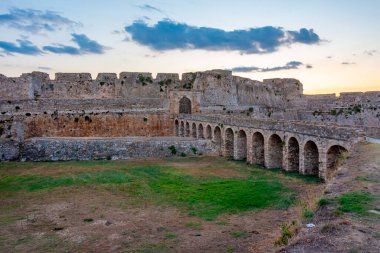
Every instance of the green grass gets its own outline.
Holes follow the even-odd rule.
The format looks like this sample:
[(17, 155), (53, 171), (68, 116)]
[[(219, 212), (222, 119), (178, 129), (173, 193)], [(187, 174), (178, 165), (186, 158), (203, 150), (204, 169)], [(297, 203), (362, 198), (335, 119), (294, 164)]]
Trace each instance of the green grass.
[(344, 194), (339, 197), (338, 198), (339, 205), (338, 210), (339, 211), (347, 213), (355, 213), (361, 215), (368, 215), (368, 212), (367, 212), (370, 208), (370, 204), (373, 199), (374, 201), (374, 197), (368, 193), (363, 191), (355, 191), (353, 192), (349, 192)]
[(130, 181), (130, 176), (122, 171), (116, 170), (102, 170), (100, 171), (88, 172), (84, 172), (67, 176), (69, 175), (61, 176), (17, 176), (6, 176), (0, 179), (0, 191), (18, 191), (22, 190), (31, 191), (49, 189), (58, 187), (67, 186), (90, 184), (120, 184), (125, 183)]
[(234, 238), (238, 238), (247, 236), (247, 233), (242, 231), (232, 231), (234, 232), (230, 232), (230, 235)]
[(318, 202), (318, 206), (322, 207), (320, 206), (325, 206), (331, 203), (331, 200), (327, 198), (320, 198)]
[(376, 178), (368, 176), (358, 176), (354, 179), (357, 181), (359, 181), (370, 182), (377, 183), (378, 181)]
[(273, 168), (269, 169), (263, 168), (264, 170), (268, 170), (272, 172), (277, 173), (290, 177), (303, 180), (303, 181), (311, 183), (322, 183), (323, 181), (323, 179), (317, 177), (312, 175), (303, 175), (298, 173), (300, 172), (296, 171), (286, 171), (282, 169), (277, 168)]
[(202, 224), (197, 222), (193, 222), (191, 221), (187, 223), (186, 222), (186, 227), (194, 230), (201, 230), (202, 228)]
[(311, 210), (307, 208), (306, 207), (303, 211), (303, 218), (306, 222), (310, 222), (313, 218), (314, 216), (314, 212)]
[(181, 204), (188, 207), (189, 214), (203, 218), (207, 220), (212, 220), (220, 214), (228, 212), (230, 213), (274, 206), (280, 208), (287, 208), (293, 203), (295, 198), (294, 194), (291, 190), (284, 187), (280, 182), (273, 180), (258, 180), (253, 178), (243, 179), (227, 179), (213, 178), (200, 180), (189, 176), (173, 174), (154, 168), (147, 169), (147, 168), (134, 169), (136, 173), (145, 173), (145, 177), (150, 188), (156, 194), (160, 195), (162, 200), (173, 205)]
[(168, 232), (166, 233), (165, 234), (165, 238), (168, 239), (173, 239), (177, 237), (174, 233)]
[[(284, 186), (285, 181), (313, 183), (318, 182), (318, 179), (272, 170), (266, 170), (240, 162), (230, 161), (219, 158), (173, 158), (166, 161), (167, 165), (155, 165), (143, 163), (139, 166), (132, 162), (99, 161), (61, 162), (27, 163), (6, 163), (0, 165), (0, 193), (26, 191), (39, 191), (62, 187), (97, 185), (103, 189), (112, 190), (117, 190), (122, 194), (126, 194), (130, 199), (134, 199), (137, 204), (143, 200), (153, 204), (174, 206), (185, 211), (190, 215), (199, 217), (208, 220), (213, 220), (221, 214), (236, 213), (244, 211), (267, 208), (280, 208), (285, 209), (289, 207), (296, 201), (297, 192)], [(244, 175), (237, 177), (230, 176), (229, 178), (213, 176), (199, 178), (187, 175), (185, 169), (168, 166), (171, 162), (211, 161), (211, 165), (203, 169), (228, 168)], [(29, 169), (43, 166), (47, 168), (84, 167), (92, 167), (97, 168), (87, 172), (80, 172), (63, 173), (51, 176), (45, 176), (37, 174), (19, 175), (23, 170), (24, 165)]]

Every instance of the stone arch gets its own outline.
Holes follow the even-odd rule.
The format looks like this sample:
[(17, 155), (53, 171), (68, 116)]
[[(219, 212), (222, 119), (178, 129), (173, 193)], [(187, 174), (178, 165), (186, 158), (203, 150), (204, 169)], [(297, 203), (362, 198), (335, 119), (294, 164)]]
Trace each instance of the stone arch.
[(185, 125), (183, 121), (181, 121), (180, 126), (179, 135), (182, 137), (186, 136), (185, 135)]
[(186, 122), (185, 129), (185, 135), (186, 137), (190, 137), (190, 126), (189, 122)]
[(182, 97), (179, 102), (179, 113), (182, 114), (180, 113), (187, 114), (191, 114), (192, 104), (191, 106), (191, 101), (190, 99), (186, 97)]
[(176, 118), (175, 123), (175, 136), (179, 136), (179, 122)]
[(196, 124), (194, 123), (192, 123), (191, 133), (191, 137), (196, 138), (197, 138), (197, 131)]
[(252, 162), (253, 164), (264, 165), (265, 158), (264, 157), (264, 136), (259, 132), (255, 132), (252, 137)]
[(234, 134), (232, 129), (231, 128), (227, 128), (225, 132), (224, 145), (225, 152), (224, 153), (226, 157), (232, 157), (233, 159), (234, 153)]
[(221, 130), (219, 126), (216, 126), (214, 130), (214, 138), (215, 144), (218, 150), (220, 156), (221, 154), (222, 156), (222, 137)]
[(307, 141), (304, 147), (304, 170), (305, 174), (319, 176), (319, 154), (318, 147), (314, 141), (308, 140), (310, 141)]
[(291, 137), (288, 141), (288, 152), (287, 156), (288, 160), (288, 170), (293, 171), (299, 171), (299, 153), (300, 151), (299, 144), (298, 140), (295, 137)]
[(207, 125), (206, 130), (206, 138), (208, 139), (212, 139), (212, 129), (210, 125)]
[(327, 154), (326, 174), (327, 179), (328, 178), (330, 178), (333, 176), (337, 169), (341, 164), (341, 163), (344, 159), (347, 152), (348, 152), (347, 149), (339, 145), (333, 145), (328, 149)]
[(237, 135), (237, 154), (236, 159), (240, 160), (244, 160), (247, 159), (247, 136), (245, 131), (244, 130), (240, 130)]
[(280, 136), (276, 134), (272, 134), (269, 139), (268, 142), (268, 156), (267, 167), (270, 168), (282, 168), (283, 152), (283, 144), (282, 140)]
[(198, 126), (198, 138), (203, 139), (204, 139), (204, 133), (203, 126), (204, 125), (200, 124)]

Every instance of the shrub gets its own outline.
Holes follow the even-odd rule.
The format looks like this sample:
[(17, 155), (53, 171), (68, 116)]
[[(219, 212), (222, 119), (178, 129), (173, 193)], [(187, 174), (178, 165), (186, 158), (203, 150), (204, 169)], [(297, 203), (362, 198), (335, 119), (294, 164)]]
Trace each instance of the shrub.
[(306, 207), (303, 211), (303, 217), (307, 222), (312, 220), (312, 219), (314, 216), (314, 212), (311, 210), (307, 208)]
[(320, 206), (324, 206), (327, 205), (331, 202), (330, 199), (325, 198), (321, 198), (318, 202), (319, 207)]
[(168, 148), (171, 152), (172, 155), (176, 155), (177, 153), (176, 147), (173, 145), (169, 146)]
[(182, 157), (186, 157), (187, 156), (186, 153), (183, 152), (179, 155)]
[(284, 223), (285, 224), (281, 225), (281, 235), (279, 239), (275, 241), (275, 245), (280, 246), (287, 245), (289, 241), (289, 240), (294, 234), (293, 230), (292, 232), (291, 229), (291, 225)]
[(198, 151), (196, 147), (191, 147), (191, 149), (194, 155), (196, 155)]

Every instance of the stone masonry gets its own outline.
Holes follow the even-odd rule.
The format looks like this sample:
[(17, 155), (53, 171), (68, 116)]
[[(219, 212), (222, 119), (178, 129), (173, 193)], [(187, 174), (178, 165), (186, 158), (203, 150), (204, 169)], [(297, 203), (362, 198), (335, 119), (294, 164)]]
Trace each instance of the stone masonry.
[(276, 167), (305, 174), (315, 175), (326, 179), (333, 175), (340, 161), (356, 142), (363, 141), (365, 137), (380, 138), (380, 91), (347, 93), (319, 95), (304, 95), (302, 83), (295, 79), (267, 79), (262, 82), (236, 76), (226, 70), (212, 70), (203, 72), (184, 73), (180, 79), (178, 74), (160, 73), (154, 79), (151, 73), (122, 72), (118, 75), (114, 73), (100, 73), (94, 80), (89, 73), (57, 73), (52, 80), (47, 73), (37, 72), (23, 74), (19, 77), (7, 77), (0, 74), (0, 160), (58, 160), (123, 159), (170, 156), (169, 146), (175, 146), (182, 153), (190, 154), (193, 148), (203, 153), (227, 156), (270, 168)]

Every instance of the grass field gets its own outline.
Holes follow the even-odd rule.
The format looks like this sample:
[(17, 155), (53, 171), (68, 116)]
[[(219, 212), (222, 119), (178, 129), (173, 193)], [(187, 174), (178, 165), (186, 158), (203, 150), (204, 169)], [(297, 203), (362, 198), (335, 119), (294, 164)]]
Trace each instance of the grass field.
[[(205, 227), (213, 226), (216, 230), (228, 225), (226, 220), (237, 215), (250, 216), (262, 210), (271, 210), (278, 213), (307, 204), (309, 196), (305, 196), (303, 188), (320, 189), (318, 179), (299, 175), (294, 173), (285, 173), (279, 170), (269, 170), (237, 161), (229, 161), (222, 158), (210, 157), (182, 157), (163, 160), (141, 161), (78, 161), (72, 162), (0, 163), (0, 231), (9, 227), (17, 228), (18, 220), (27, 220), (25, 227), (25, 236), (34, 237), (30, 230), (35, 231), (36, 222), (28, 224), (29, 217), (40, 205), (57, 202), (73, 203), (77, 200), (77, 210), (88, 209), (85, 203), (90, 202), (94, 210), (80, 218), (82, 222), (87, 219), (88, 227), (105, 214), (96, 214), (99, 208), (103, 213), (117, 207), (120, 211), (137, 210), (144, 212), (151, 208), (176, 210), (183, 221), (176, 222), (183, 225), (183, 231), (201, 230), (205, 232)], [(166, 229), (160, 240), (154, 232), (155, 243), (167, 250), (162, 244), (170, 240), (172, 247), (177, 247), (183, 242), (186, 246), (186, 236), (178, 236), (172, 228), (167, 230), (167, 226), (159, 226)], [(246, 240), (249, 234), (243, 226), (238, 230), (234, 230), (227, 234), (231, 240)], [(130, 245), (123, 247), (138, 252), (145, 252), (143, 244), (153, 245), (141, 238)], [(10, 243), (27, 247), (29, 240), (14, 241), (9, 235), (0, 237), (0, 246)], [(60, 223), (56, 230), (68, 230), (70, 225), (54, 220), (54, 224)], [(51, 234), (51, 227), (49, 233), (56, 240), (68, 240), (64, 235), (57, 233)], [(77, 249), (74, 242), (69, 242), (71, 249)], [(45, 226), (40, 226), (40, 232), (46, 232)], [(109, 208), (101, 205), (110, 201)], [(175, 220), (169, 220), (169, 224), (175, 224)], [(57, 198), (51, 198), (55, 193)]]

